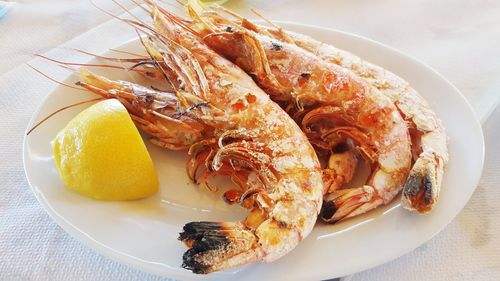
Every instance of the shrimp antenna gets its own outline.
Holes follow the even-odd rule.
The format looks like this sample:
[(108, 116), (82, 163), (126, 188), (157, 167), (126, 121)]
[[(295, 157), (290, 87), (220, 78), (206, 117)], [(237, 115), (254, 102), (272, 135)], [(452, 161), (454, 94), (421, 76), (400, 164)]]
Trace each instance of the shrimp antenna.
[[(139, 40), (141, 43), (141, 44), (149, 55), (152, 61), (152, 63), (156, 68), (160, 70), (165, 79), (173, 86), (172, 81), (165, 71), (164, 70), (159, 64), (159, 63), (154, 57), (151, 53), (149, 49), (144, 42), (139, 30), (137, 29), (135, 29), (136, 32), (139, 38)], [(135, 67), (135, 66), (136, 65), (132, 66)]]
[(122, 50), (110, 48), (109, 51), (128, 55), (133, 56), (132, 58), (109, 57), (108, 57), (80, 49), (67, 47), (59, 47), (59, 48), (84, 54), (90, 56), (106, 60), (120, 62), (135, 62), (145, 58), (149, 57), (144, 54), (140, 54)]
[(127, 51), (115, 49), (112, 49), (114, 48), (108, 50), (118, 53), (126, 54), (139, 57), (143, 57), (145, 58), (148, 56), (141, 54), (139, 54)]
[[(187, 30), (191, 33), (199, 37), (200, 37), (200, 33), (193, 29), (188, 25), (186, 23), (188, 20), (184, 18), (178, 16), (172, 13), (160, 6), (158, 6), (156, 2), (149, 0), (144, 0), (147, 4), (154, 8), (171, 21), (182, 27)], [(153, 12), (152, 10), (151, 13)]]
[[(260, 34), (263, 34), (267, 36), (272, 37), (272, 35), (266, 30), (264, 30), (255, 24), (251, 22), (245, 18), (230, 10), (224, 7), (220, 6), (214, 6), (220, 11), (214, 11), (217, 15), (232, 24), (241, 25), (241, 28), (245, 28), (249, 30), (254, 31)], [(252, 12), (276, 29), (280, 30), (280, 28), (262, 15), (255, 10), (251, 9)], [(219, 12), (224, 13), (235, 18), (237, 20), (232, 20), (227, 18)], [(239, 19), (240, 23), (237, 22)]]
[(252, 8), (251, 7), (250, 11), (255, 14), (255, 15), (263, 20), (273, 27), (279, 29), (280, 27), (275, 24), (271, 21), (265, 17), (260, 13), (256, 10)]
[(38, 73), (51, 81), (52, 81), (60, 85), (68, 87), (74, 89), (78, 90), (85, 91), (85, 90), (79, 87), (73, 86), (59, 81), (51, 77), (34, 67), (28, 63), (27, 64), (28, 68), (29, 67)]
[(105, 10), (97, 5), (93, 0), (89, 0), (90, 3), (96, 8), (102, 12), (116, 19), (122, 20), (121, 18)]
[[(279, 34), (281, 34), (282, 38), (283, 39), (289, 43), (296, 45), (295, 44), (294, 40), (290, 37), (282, 27), (274, 23), (265, 17), (260, 13), (256, 10), (252, 8), (253, 9), (250, 9), (256, 16), (260, 18), (266, 22), (272, 27), (276, 29)], [(266, 33), (268, 33), (267, 30)]]
[(149, 14), (151, 14), (152, 11), (151, 11), (147, 9), (140, 3), (136, 0), (129, 0), (131, 1), (137, 6), (141, 8), (144, 11)]
[[(115, 15), (103, 9), (93, 2), (93, 0), (89, 0), (93, 6), (108, 15), (129, 25), (134, 28), (139, 36), (140, 38), (139, 30), (144, 33), (148, 34), (147, 30), (148, 31), (158, 35), (159, 36), (163, 37), (162, 35), (157, 33), (152, 26), (151, 26), (140, 20), (137, 20), (125, 19)], [(144, 0), (147, 1), (149, 0)]]
[[(112, 0), (113, 4), (114, 3), (124, 10), (126, 13), (139, 22), (143, 24), (145, 24), (140, 18), (132, 13), (129, 9), (125, 7), (120, 3), (116, 0)], [(147, 10), (141, 5), (138, 6), (147, 12)], [(136, 4), (137, 4), (134, 0), (133, 2)]]
[(156, 0), (159, 2), (163, 4), (168, 5), (175, 8), (180, 8), (185, 6), (185, 4), (179, 0), (176, 0), (176, 4), (169, 2), (168, 2), (164, 0)]
[(151, 65), (155, 66), (154, 61), (150, 60), (143, 60), (145, 61), (141, 61), (136, 63), (129, 68), (131, 70), (132, 70), (140, 66), (147, 65)]
[(114, 14), (107, 11), (100, 7), (91, 0), (89, 0), (92, 5), (99, 10), (115, 19), (119, 20), (126, 23), (130, 25), (140, 26), (141, 27), (146, 28), (150, 30), (154, 30), (153, 28), (142, 21), (140, 19), (139, 21), (135, 20), (125, 19), (115, 15)]
[(222, 6), (218, 5), (214, 6), (213, 7), (222, 11), (235, 18), (240, 20), (244, 20), (244, 17), (243, 17), (236, 13)]
[(131, 61), (126, 61), (129, 62), (134, 62), (135, 64), (131, 67), (119, 66), (115, 65), (101, 64), (77, 63), (73, 62), (66, 62), (54, 59), (43, 55), (37, 54), (34, 55), (37, 56), (41, 58), (55, 63), (59, 66), (68, 69), (72, 71), (76, 70), (68, 67), (69, 66), (75, 66), (96, 67), (107, 68), (124, 70), (127, 71), (132, 71), (144, 74), (144, 75), (148, 75), (150, 73), (148, 70), (136, 69), (136, 67), (143, 64), (139, 64), (136, 62), (140, 62), (144, 61), (142, 60), (135, 59)]
[[(52, 113), (47, 116), (40, 121), (29, 130), (27, 131), (26, 135), (28, 135), (43, 123), (56, 114), (70, 108), (83, 104), (97, 101), (106, 99), (101, 97), (102, 98), (97, 98), (80, 102), (70, 105), (64, 107), (59, 109)], [(27, 62), (28, 67), (29, 67), (44, 77), (60, 85), (61, 85), (74, 89), (85, 91), (84, 89), (70, 85), (66, 84), (55, 79), (49, 76), (28, 63)]]
[(217, 28), (217, 26), (204, 19), (202, 15), (207, 9), (207, 5), (206, 5), (202, 3), (198, 0), (188, 0), (186, 5), (187, 7), (188, 13), (192, 19), (196, 22), (197, 21), (202, 23), (211, 31), (209, 32), (214, 32)]
[(43, 123), (55, 115), (67, 109), (84, 104), (99, 101), (107, 99), (102, 97), (100, 98), (96, 98), (89, 100), (84, 101), (69, 105), (59, 109), (52, 113), (47, 116), (40, 121), (29, 130), (27, 131), (26, 135), (28, 135)]
[[(128, 62), (135, 63), (139, 61), (139, 62), (149, 57), (141, 55), (136, 54), (128, 53), (130, 55), (134, 55), (139, 57), (137, 58), (126, 58), (110, 57), (99, 55), (93, 53), (78, 49), (74, 49), (72, 48), (68, 50), (71, 50), (77, 52), (94, 57), (105, 60), (117, 62)], [(123, 51), (119, 51), (110, 49), (110, 51), (119, 52), (125, 52)]]
[(58, 64), (65, 65), (76, 66), (80, 66), (97, 67), (110, 68), (126, 70), (128, 68), (119, 66), (102, 64), (89, 64), (83, 63), (69, 62), (65, 62), (42, 55), (38, 54), (35, 54), (35, 56), (45, 59)]

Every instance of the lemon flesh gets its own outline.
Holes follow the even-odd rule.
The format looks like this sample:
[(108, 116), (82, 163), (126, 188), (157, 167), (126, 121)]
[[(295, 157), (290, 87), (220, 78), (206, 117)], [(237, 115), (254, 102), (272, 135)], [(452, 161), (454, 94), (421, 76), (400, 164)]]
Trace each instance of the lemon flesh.
[(158, 182), (156, 172), (143, 140), (124, 106), (118, 100), (110, 99), (98, 103), (84, 110), (71, 120), (63, 130), (59, 132), (53, 144), (53, 151), (58, 172), (64, 184), (70, 189), (95, 199), (106, 200), (131, 200), (143, 198), (153, 194), (158, 190)]

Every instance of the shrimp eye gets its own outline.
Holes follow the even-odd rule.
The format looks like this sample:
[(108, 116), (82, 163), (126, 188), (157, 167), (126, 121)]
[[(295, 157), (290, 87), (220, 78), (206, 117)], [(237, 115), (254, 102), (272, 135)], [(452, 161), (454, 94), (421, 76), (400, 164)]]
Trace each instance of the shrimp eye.
[(303, 72), (305, 73), (301, 73), (300, 76), (305, 79), (309, 79), (311, 77), (311, 73)]
[(332, 201), (328, 201), (323, 203), (320, 213), (320, 215), (322, 218), (327, 220), (333, 217), (333, 216), (337, 210), (336, 204)]
[(346, 152), (349, 148), (348, 144), (346, 143), (341, 143), (337, 145), (332, 149), (333, 154), (334, 153), (341, 153)]
[(275, 42), (272, 42), (271, 45), (272, 45), (272, 49), (276, 51), (279, 51), (283, 49), (283, 46)]

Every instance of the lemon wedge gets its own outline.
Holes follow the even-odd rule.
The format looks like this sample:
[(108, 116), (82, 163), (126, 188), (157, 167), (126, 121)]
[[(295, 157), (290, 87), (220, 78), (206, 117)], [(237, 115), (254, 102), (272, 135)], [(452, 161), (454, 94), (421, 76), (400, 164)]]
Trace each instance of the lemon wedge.
[(131, 200), (143, 198), (153, 194), (158, 190), (158, 179), (152, 161), (144, 143), (138, 131), (124, 106), (118, 100), (110, 99), (98, 103), (84, 110), (71, 120), (63, 130), (59, 132), (53, 144), (53, 151), (58, 172), (64, 184), (70, 189), (95, 199), (104, 200)]

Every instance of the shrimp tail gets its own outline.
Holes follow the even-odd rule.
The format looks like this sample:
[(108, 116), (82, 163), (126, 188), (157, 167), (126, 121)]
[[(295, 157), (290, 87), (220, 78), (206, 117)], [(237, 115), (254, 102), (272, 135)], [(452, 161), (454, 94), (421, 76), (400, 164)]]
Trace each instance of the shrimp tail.
[(253, 232), (247, 229), (240, 223), (207, 222), (201, 221), (187, 223), (180, 234), (178, 239), (186, 244), (190, 249), (184, 253), (182, 267), (198, 274), (204, 274), (248, 263), (259, 259), (261, 255), (259, 252), (251, 250), (257, 247), (257, 238)]
[(426, 213), (430, 211), (437, 201), (440, 190), (442, 176), (444, 169), (444, 161), (440, 160), (436, 155), (427, 153), (427, 154), (422, 153), (419, 157), (416, 162), (415, 162), (404, 187), (403, 192), (403, 206), (410, 210), (416, 210), (420, 213)]
[(334, 223), (338, 221), (358, 215), (375, 208), (383, 204), (383, 200), (377, 196), (373, 187), (366, 185), (358, 188), (342, 189), (338, 190), (325, 196), (320, 215), (325, 222)]

